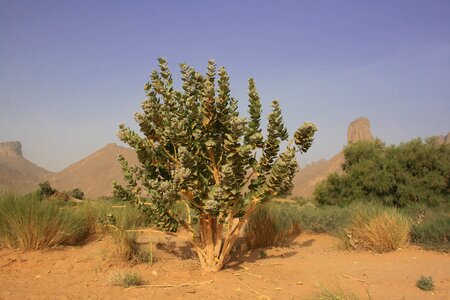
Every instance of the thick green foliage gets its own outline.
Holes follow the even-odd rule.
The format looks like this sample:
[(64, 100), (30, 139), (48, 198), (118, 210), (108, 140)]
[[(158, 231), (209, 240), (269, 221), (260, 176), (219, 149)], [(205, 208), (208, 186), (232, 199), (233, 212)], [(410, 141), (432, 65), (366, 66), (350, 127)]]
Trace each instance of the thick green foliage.
[(38, 188), (36, 192), (38, 197), (41, 199), (47, 198), (48, 197), (52, 195), (56, 192), (56, 190), (52, 188), (48, 180), (38, 184)]
[(217, 71), (214, 61), (208, 61), (207, 74), (204, 76), (185, 64), (180, 65), (182, 77), (182, 91), (174, 90), (172, 77), (165, 60), (160, 57), (159, 62), (160, 72), (153, 71), (150, 80), (145, 86), (147, 98), (142, 102), (142, 112), (135, 114), (135, 120), (139, 124), (143, 137), (124, 125), (120, 125), (119, 138), (136, 150), (141, 165), (130, 167), (123, 158), (119, 158), (122, 164), (127, 186), (115, 185), (115, 196), (134, 202), (145, 210), (162, 230), (176, 231), (179, 225), (187, 224), (175, 212), (174, 207), (178, 201), (184, 201), (192, 212), (193, 223), (198, 222), (198, 218), (211, 217), (217, 219), (218, 223), (228, 223), (229, 216), (238, 218), (244, 215), (251, 201), (264, 202), (291, 189), (297, 166), (296, 159), (296, 151), (306, 152), (311, 144), (316, 126), (308, 121), (296, 131), (295, 138), (288, 145), (285, 151), (280, 154), (280, 144), (288, 139), (288, 134), (283, 122), (278, 101), (274, 100), (272, 104), (273, 109), (268, 118), (267, 138), (265, 140), (260, 127), (261, 105), (253, 78), (249, 80), (249, 119), (240, 117), (237, 108), (237, 101), (230, 96), (229, 76), (223, 67)]
[(72, 190), (67, 194), (72, 197), (80, 200), (84, 200), (85, 198), (84, 192), (80, 189), (78, 188), (76, 188)]
[(397, 146), (386, 147), (380, 141), (355, 143), (344, 149), (346, 161), (343, 167), (345, 174), (341, 175), (333, 174), (325, 181), (319, 185), (315, 192), (316, 199), (321, 204), (331, 204), (344, 205), (356, 200), (366, 201), (371, 200), (399, 207), (403, 207), (412, 203), (423, 203), (430, 206), (435, 206), (449, 201), (450, 197), (450, 145), (437, 145), (434, 139), (429, 139), (424, 142), (420, 138)]

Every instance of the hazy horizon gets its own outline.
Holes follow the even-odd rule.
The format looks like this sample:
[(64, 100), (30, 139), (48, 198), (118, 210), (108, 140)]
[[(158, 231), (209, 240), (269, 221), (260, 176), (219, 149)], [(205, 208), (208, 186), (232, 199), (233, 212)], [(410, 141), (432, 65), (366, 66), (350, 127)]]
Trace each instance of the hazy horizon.
[(363, 115), (370, 120), (373, 134), (389, 144), (396, 144), (413, 138), (447, 134), (450, 130), (450, 1), (376, 1), (282, 1), (229, 1), (222, 3), (175, 1), (104, 2), (94, 1), (61, 2), (57, 1), (0, 1), (0, 141), (21, 141), (25, 158), (49, 170), (59, 171), (110, 143), (121, 144), (115, 134), (121, 121), (134, 128), (133, 113), (140, 110), (140, 103), (144, 98), (143, 86), (160, 55), (167, 59), (175, 80), (179, 80), (178, 63), (185, 62), (203, 72), (210, 57), (227, 68), (231, 78), (232, 95), (239, 100), (241, 114), (247, 115), (247, 79), (254, 77), (263, 105), (263, 125), (273, 99), (280, 99), (285, 122), (291, 134), (299, 124), (308, 120), (320, 126), (315, 142), (309, 153), (298, 161), (302, 165), (337, 154), (345, 144), (348, 123)]

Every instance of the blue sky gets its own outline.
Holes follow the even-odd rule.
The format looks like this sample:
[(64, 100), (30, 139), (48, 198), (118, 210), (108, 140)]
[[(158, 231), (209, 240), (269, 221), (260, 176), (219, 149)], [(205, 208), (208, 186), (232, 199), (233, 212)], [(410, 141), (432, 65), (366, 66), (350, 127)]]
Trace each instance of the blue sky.
[(248, 77), (254, 77), (263, 102), (264, 115), (268, 113), (271, 99), (280, 99), (286, 123), (291, 133), (305, 120), (317, 122), (319, 129), (314, 146), (300, 161), (302, 165), (323, 158), (330, 158), (345, 145), (347, 124), (361, 115), (370, 118), (373, 133), (389, 144), (402, 142), (417, 137), (444, 134), (450, 131), (450, 1), (185, 1), (0, 1), (0, 141), (18, 140), (22, 142), (25, 156), (37, 164), (57, 172), (111, 142), (119, 142), (115, 135), (119, 123), (135, 124), (132, 118), (144, 96), (143, 86), (160, 55), (167, 59), (177, 79), (179, 62), (185, 62), (203, 71), (209, 58), (226, 67), (231, 77), (233, 96), (239, 99), (242, 113), (246, 114)]

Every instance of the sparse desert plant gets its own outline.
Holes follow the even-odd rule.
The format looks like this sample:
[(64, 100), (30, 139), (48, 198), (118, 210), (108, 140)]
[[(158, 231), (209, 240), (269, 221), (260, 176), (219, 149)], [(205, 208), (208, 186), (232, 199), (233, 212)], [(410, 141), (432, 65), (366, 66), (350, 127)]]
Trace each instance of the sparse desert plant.
[(426, 291), (431, 291), (435, 289), (434, 281), (433, 280), (431, 276), (427, 277), (423, 275), (420, 275), (419, 279), (417, 280), (416, 285), (419, 289)]
[(40, 201), (31, 197), (23, 197), (9, 196), (0, 198), (0, 246), (25, 250), (35, 250), (54, 247), (61, 245), (72, 245), (76, 244), (88, 236), (89, 230), (85, 215), (68, 208), (64, 209), (53, 203)]
[(116, 230), (112, 231), (112, 235), (114, 242), (114, 247), (113, 252), (114, 256), (121, 260), (132, 263), (153, 263), (154, 259), (151, 244), (149, 250), (142, 249), (140, 245), (137, 240), (138, 236), (136, 232), (131, 232), (124, 230)]
[[(358, 296), (351, 292), (346, 291), (340, 286), (333, 288), (320, 283), (316, 283), (316, 287), (320, 290), (318, 295), (317, 295), (315, 299), (320, 300), (357, 300), (361, 299)], [(370, 300), (371, 298), (369, 292), (368, 295), (368, 299)]]
[[(121, 123), (118, 137), (136, 151), (141, 166), (129, 166), (123, 157), (119, 158), (128, 185), (114, 184), (116, 196), (134, 203), (143, 209), (160, 229), (174, 232), (182, 225), (191, 235), (190, 242), (196, 250), (203, 268), (210, 271), (217, 271), (223, 268), (243, 226), (258, 205), (290, 191), (293, 185), (292, 180), (297, 171), (296, 152), (305, 153), (311, 146), (317, 127), (308, 121), (298, 128), (291, 141), (283, 121), (279, 101), (272, 101), (272, 112), (268, 115), (267, 138), (263, 136), (260, 124), (261, 114), (261, 104), (253, 78), (249, 80), (249, 118), (240, 118), (237, 100), (230, 95), (230, 79), (224, 67), (216, 71), (216, 64), (209, 60), (206, 75), (201, 74), (185, 64), (180, 65), (182, 77), (182, 90), (175, 90), (171, 73), (165, 60), (160, 57), (159, 62), (160, 71), (153, 71), (144, 88), (147, 96), (141, 106), (143, 111), (134, 115), (142, 136)], [(181, 201), (190, 211), (181, 218), (173, 208)], [(282, 142), (288, 146), (281, 152)], [(194, 229), (198, 223), (199, 235)]]
[(135, 271), (125, 271), (121, 272), (118, 272), (112, 275), (110, 282), (113, 285), (125, 287), (140, 286), (144, 284), (145, 284), (145, 280), (143, 279), (142, 275)]
[(344, 229), (345, 233), (344, 240), (346, 246), (351, 249), (357, 249), (374, 251), (379, 253), (392, 251), (404, 246), (409, 242), (410, 234), (410, 223), (406, 217), (393, 208), (386, 208), (379, 205), (369, 206), (360, 205), (359, 207), (354, 207), (354, 211), (349, 223)]
[(279, 246), (288, 243), (290, 239), (294, 237), (300, 233), (300, 228), (297, 215), (298, 210), (297, 205), (289, 203), (271, 202), (258, 207), (249, 219), (244, 229), (244, 236), (249, 249), (255, 249), (273, 246)]

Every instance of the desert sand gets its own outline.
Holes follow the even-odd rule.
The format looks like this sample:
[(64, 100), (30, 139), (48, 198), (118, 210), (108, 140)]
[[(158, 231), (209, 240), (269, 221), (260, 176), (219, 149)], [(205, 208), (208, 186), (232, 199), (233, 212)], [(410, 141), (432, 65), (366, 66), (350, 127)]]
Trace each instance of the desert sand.
[[(138, 264), (132, 266), (116, 260), (111, 255), (112, 242), (109, 236), (96, 236), (81, 246), (30, 252), (7, 249), (0, 250), (0, 299), (313, 299), (318, 293), (317, 283), (351, 292), (363, 299), (368, 299), (367, 293), (374, 299), (450, 299), (450, 256), (445, 253), (424, 250), (416, 246), (412, 246), (389, 253), (381, 254), (366, 252), (350, 252), (339, 249), (339, 239), (326, 235), (301, 234), (289, 247), (270, 248), (266, 250), (268, 257), (263, 259), (259, 258), (259, 250), (236, 252), (224, 271), (216, 273), (205, 273), (182, 238), (154, 233), (144, 233), (140, 238), (147, 248), (151, 237), (156, 261), (152, 264)], [(117, 271), (134, 270), (142, 274), (148, 286), (136, 288), (126, 288), (111, 285), (111, 278)], [(414, 285), (421, 274), (433, 277), (436, 288), (434, 292), (424, 292)]]

